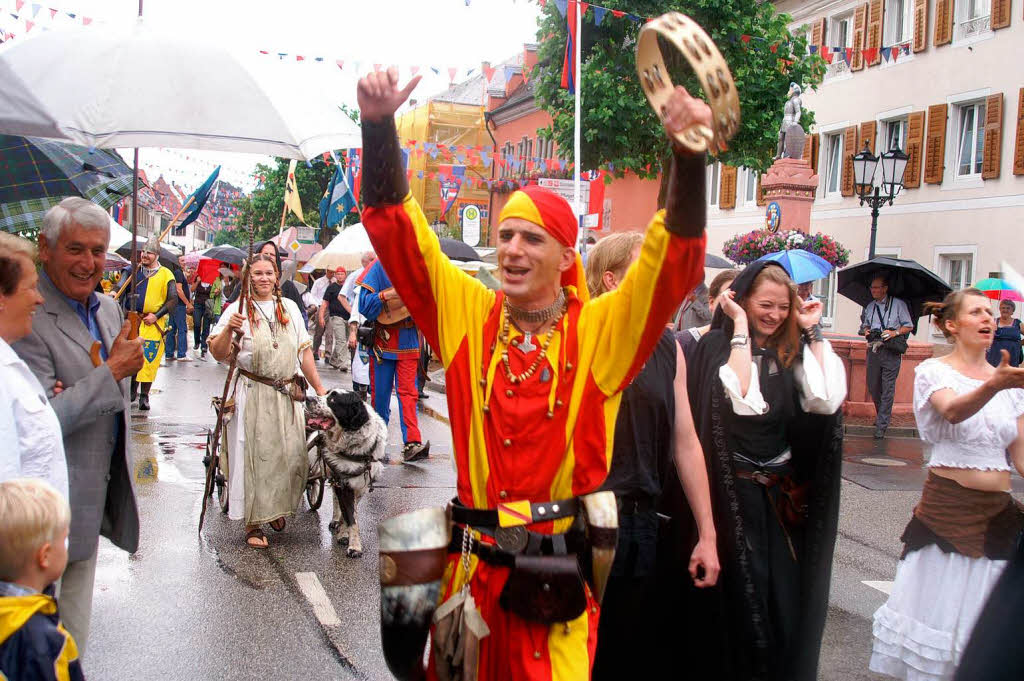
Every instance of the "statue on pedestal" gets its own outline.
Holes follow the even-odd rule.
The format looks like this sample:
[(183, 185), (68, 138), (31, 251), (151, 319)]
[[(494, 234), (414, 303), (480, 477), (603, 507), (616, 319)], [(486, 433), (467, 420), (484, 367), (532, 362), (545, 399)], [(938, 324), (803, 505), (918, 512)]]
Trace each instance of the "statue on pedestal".
[(802, 112), (802, 103), (800, 97), (802, 90), (798, 83), (792, 82), (788, 93), (789, 98), (785, 104), (783, 120), (779, 132), (777, 152), (774, 159), (787, 158), (797, 158), (801, 157), (806, 136), (800, 124), (800, 120)]

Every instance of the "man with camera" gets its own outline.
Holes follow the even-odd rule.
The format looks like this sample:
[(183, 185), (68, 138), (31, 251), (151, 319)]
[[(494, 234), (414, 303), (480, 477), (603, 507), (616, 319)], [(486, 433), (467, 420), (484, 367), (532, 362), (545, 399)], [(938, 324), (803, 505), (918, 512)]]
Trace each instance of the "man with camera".
[(888, 296), (888, 280), (884, 274), (879, 274), (872, 279), (870, 290), (873, 300), (862, 309), (860, 334), (866, 337), (868, 345), (866, 361), (868, 388), (877, 411), (874, 439), (883, 439), (889, 424), (897, 379), (900, 370), (902, 354), (906, 352), (908, 337), (913, 329), (913, 321), (906, 301)]

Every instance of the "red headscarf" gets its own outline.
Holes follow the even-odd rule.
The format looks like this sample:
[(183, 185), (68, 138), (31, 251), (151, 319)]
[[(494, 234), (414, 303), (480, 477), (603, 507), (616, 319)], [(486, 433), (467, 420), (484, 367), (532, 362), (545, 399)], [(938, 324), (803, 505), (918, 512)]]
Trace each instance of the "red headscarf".
[[(571, 248), (575, 247), (578, 233), (578, 221), (569, 204), (565, 199), (551, 191), (535, 185), (530, 185), (513, 193), (501, 211), (499, 217), (499, 224), (508, 218), (518, 218), (526, 220), (541, 227), (555, 238), (563, 246)], [(562, 274), (561, 285), (575, 287), (577, 297), (585, 302), (589, 297), (581, 258), (577, 251), (575, 265)]]

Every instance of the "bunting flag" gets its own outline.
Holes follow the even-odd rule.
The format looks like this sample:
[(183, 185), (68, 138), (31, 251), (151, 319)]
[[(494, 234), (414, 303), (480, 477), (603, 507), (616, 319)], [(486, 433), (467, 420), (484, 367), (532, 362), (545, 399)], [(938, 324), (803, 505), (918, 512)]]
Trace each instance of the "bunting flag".
[(196, 220), (206, 204), (212, 189), (220, 173), (221, 167), (218, 165), (208, 178), (193, 192), (190, 198), (194, 200), (189, 209), (188, 213), (178, 226), (177, 229), (182, 230), (189, 224)]
[[(576, 88), (575, 78), (576, 70), (575, 56), (576, 52), (575, 45), (578, 38), (576, 34), (576, 20), (577, 2), (568, 3), (564, 14), (566, 18), (568, 31), (560, 86), (568, 90), (570, 94), (575, 94)], [(559, 4), (559, 11), (562, 12), (562, 5), (568, 0), (556, 0)]]
[(445, 215), (449, 212), (457, 197), (465, 177), (465, 166), (445, 164), (438, 165), (439, 170), (437, 175), (439, 182), (439, 188), (441, 204), (443, 208), (440, 215)]
[(284, 206), (296, 215), (303, 224), (306, 224), (303, 214), (299, 195), (297, 191), (297, 186), (295, 176), (297, 161), (293, 159), (289, 164), (284, 197)]

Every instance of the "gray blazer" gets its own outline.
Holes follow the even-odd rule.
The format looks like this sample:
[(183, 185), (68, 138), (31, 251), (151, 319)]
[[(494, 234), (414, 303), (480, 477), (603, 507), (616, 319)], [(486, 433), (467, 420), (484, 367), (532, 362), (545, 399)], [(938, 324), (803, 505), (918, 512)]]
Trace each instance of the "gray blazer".
[[(38, 285), (45, 302), (34, 318), (32, 334), (11, 346), (31, 369), (48, 393), (61, 425), (68, 466), (71, 510), (72, 514), (69, 541), (69, 560), (87, 560), (96, 549), (100, 533), (125, 551), (136, 552), (139, 541), (139, 522), (128, 451), (130, 412), (127, 399), (130, 388), (130, 377), (117, 383), (105, 363), (94, 368), (89, 354), (94, 340), (85, 325), (48, 278), (41, 276)], [(104, 346), (109, 350), (123, 323), (123, 314), (118, 304), (109, 296), (100, 296), (97, 318)], [(57, 380), (63, 382), (64, 392), (52, 396), (52, 388)]]

